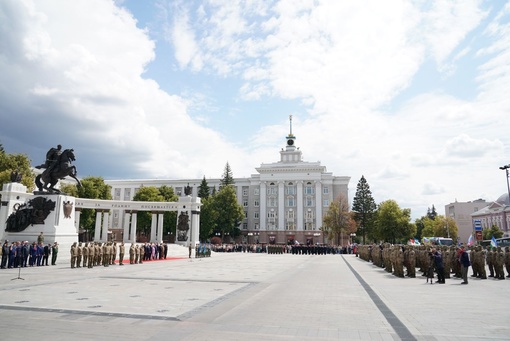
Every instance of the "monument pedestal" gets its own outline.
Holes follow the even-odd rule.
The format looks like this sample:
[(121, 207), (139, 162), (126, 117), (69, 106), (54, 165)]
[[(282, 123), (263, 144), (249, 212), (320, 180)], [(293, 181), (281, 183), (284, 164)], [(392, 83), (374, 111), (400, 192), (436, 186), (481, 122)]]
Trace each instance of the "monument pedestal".
[[(0, 209), (0, 226), (2, 234), (2, 240), (19, 241), (37, 242), (38, 236), (43, 233), (45, 245), (58, 243), (59, 247), (59, 252), (58, 259), (69, 258), (69, 251), (72, 244), (78, 241), (78, 232), (75, 226), (75, 197), (62, 194), (50, 194), (45, 192), (36, 194), (26, 193), (26, 187), (18, 183), (4, 184), (3, 189), (0, 193), (2, 196), (2, 201)], [(7, 226), (6, 222), (12, 214), (21, 209), (23, 204), (28, 204), (28, 208), (32, 208), (31, 219), (31, 223), (24, 229), (18, 232), (10, 231), (5, 231)], [(42, 209), (38, 206), (33, 208), (29, 203), (34, 203), (36, 202), (43, 202), (46, 207), (53, 207), (49, 211)], [(40, 216), (45, 212), (49, 214), (45, 218)]]

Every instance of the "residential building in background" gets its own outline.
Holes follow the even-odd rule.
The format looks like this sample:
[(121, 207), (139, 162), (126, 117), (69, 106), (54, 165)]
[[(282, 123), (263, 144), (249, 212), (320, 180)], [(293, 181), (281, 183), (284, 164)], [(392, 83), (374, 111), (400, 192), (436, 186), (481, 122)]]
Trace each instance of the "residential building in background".
[(469, 237), (473, 232), (473, 222), (471, 216), (473, 213), (477, 212), (490, 204), (482, 199), (478, 199), (472, 201), (464, 202), (460, 202), (456, 201), (452, 203), (445, 205), (445, 217), (449, 217), (454, 219), (457, 225), (458, 229), (458, 236), (459, 240), (456, 242), (466, 243)]

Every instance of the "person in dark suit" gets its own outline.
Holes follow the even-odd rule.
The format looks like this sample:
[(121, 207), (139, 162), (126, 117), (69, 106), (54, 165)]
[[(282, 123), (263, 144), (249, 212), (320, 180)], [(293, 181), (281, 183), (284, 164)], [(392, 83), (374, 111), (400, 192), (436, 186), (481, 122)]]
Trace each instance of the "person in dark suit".
[(471, 264), (469, 258), (469, 256), (465, 250), (465, 246), (463, 244), (460, 249), (460, 255), (459, 259), (461, 267), (461, 270), (463, 281), (461, 284), (468, 284), (468, 277), (467, 275), (469, 267)]
[(48, 260), (51, 253), (51, 244), (47, 244), (49, 245), (45, 245), (43, 249), (43, 258), (42, 265), (44, 265), (48, 266)]

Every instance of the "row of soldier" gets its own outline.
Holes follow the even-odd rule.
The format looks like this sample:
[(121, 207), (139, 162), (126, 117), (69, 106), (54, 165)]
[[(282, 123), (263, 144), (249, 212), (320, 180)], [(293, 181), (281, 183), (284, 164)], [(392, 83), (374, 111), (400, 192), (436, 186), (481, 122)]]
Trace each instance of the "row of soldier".
[[(375, 265), (382, 268), (398, 277), (416, 277), (416, 269), (422, 272), (422, 276), (426, 276), (434, 266), (434, 261), (431, 255), (431, 246), (422, 245), (418, 246), (408, 245), (392, 245), (388, 243), (383, 244), (361, 245), (357, 248), (357, 253), (360, 258), (371, 262)], [(505, 279), (504, 268), (506, 268), (507, 273), (507, 277), (510, 277), (510, 247), (505, 247), (504, 252), (502, 247), (489, 247), (485, 250), (480, 246), (474, 246), (470, 248), (469, 256), (473, 272), (471, 276), (483, 279), (490, 277), (497, 279)], [(459, 260), (459, 248), (455, 246), (435, 246), (442, 254), (444, 266), (444, 272), (445, 278), (450, 278), (452, 273), (454, 277), (462, 278)], [(486, 264), (488, 268), (490, 275), (486, 276)], [(405, 267), (406, 273), (403, 272)]]
[[(74, 242), (70, 249), (71, 257), (71, 268), (79, 268), (84, 267), (91, 268), (102, 265), (105, 267), (116, 264), (117, 254), (119, 255), (119, 266), (124, 265), (125, 247), (124, 241), (118, 245), (114, 242), (102, 243), (98, 242), (80, 243)], [(168, 246), (164, 243), (148, 243), (138, 244), (132, 243), (129, 249), (129, 260), (130, 264), (141, 264), (145, 261), (160, 259), (167, 259)]]

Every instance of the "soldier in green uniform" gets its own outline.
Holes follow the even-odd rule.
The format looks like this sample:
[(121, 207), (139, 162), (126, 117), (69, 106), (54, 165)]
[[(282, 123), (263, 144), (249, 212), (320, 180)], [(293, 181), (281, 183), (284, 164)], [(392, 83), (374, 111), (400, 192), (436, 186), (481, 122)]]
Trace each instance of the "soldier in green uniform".
[(88, 257), (88, 244), (86, 243), (85, 242), (82, 248), (83, 268), (87, 267)]
[(56, 263), (58, 252), (58, 243), (56, 242), (55, 241), (52, 247), (52, 258), (51, 263), (52, 265), (56, 265)]
[(70, 253), (71, 255), (71, 268), (75, 268), (77, 255), (78, 255), (77, 246), (77, 244), (78, 243), (74, 242), (71, 247)]
[(76, 267), (79, 268), (81, 268), (81, 264), (83, 253), (82, 246), (82, 242), (78, 243), (77, 250)]
[(121, 242), (120, 246), (119, 244), (119, 265), (123, 265), (123, 261), (125, 252), (125, 247), (124, 242)]
[(94, 243), (89, 243), (88, 248), (88, 253), (89, 257), (88, 262), (88, 268), (93, 268), (95, 259), (95, 247)]
[(130, 264), (136, 264), (134, 263), (135, 261), (135, 256), (136, 252), (134, 243), (131, 243), (130, 249), (129, 250)]

